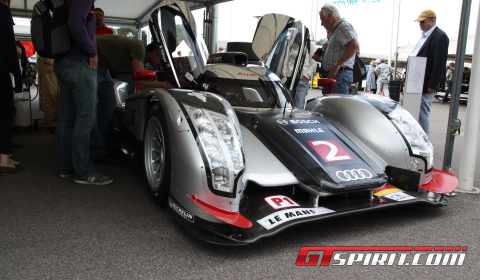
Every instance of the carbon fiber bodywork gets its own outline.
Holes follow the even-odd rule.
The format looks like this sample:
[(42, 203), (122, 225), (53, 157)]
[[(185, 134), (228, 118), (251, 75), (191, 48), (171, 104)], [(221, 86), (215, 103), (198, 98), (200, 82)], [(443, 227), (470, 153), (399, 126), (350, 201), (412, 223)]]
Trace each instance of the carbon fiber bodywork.
[[(184, 89), (156, 89), (139, 91), (126, 97), (123, 84), (118, 83), (114, 127), (119, 132), (117, 142), (125, 153), (143, 168), (149, 164), (164, 164), (170, 172), (164, 176), (169, 178), (167, 207), (175, 218), (194, 235), (208, 242), (230, 245), (247, 244), (279, 232), (291, 226), (347, 215), (412, 204), (444, 206), (449, 202), (441, 195), (450, 190), (455, 182), (449, 175), (425, 169), (426, 163), (419, 158), (411, 155), (405, 139), (386, 114), (395, 104), (388, 101), (359, 96), (333, 96), (316, 100), (308, 105), (309, 111), (294, 108), (289, 92), (277, 75), (265, 67), (246, 64), (242, 54), (217, 54), (209, 61), (215, 64), (205, 65), (204, 51), (196, 41), (194, 32), (186, 30), (193, 38), (187, 39), (193, 58), (176, 60), (171, 29), (157, 25), (167, 19), (181, 19), (184, 25), (193, 20), (190, 15), (182, 17), (181, 12), (189, 12), (182, 2), (169, 1), (152, 14), (151, 27), (169, 81)], [(158, 120), (160, 140), (164, 137), (169, 141), (161, 141), (169, 156), (153, 163), (145, 160), (145, 154), (157, 151), (145, 149), (146, 135), (157, 135), (147, 132), (151, 119)], [(232, 172), (232, 164), (222, 164), (212, 152), (215, 147), (224, 147), (216, 151), (228, 158), (237, 143), (240, 153), (234, 157), (239, 171)], [(217, 180), (228, 178), (231, 189), (218, 187)], [(296, 26), (288, 16), (283, 22), (287, 23), (289, 32)], [(306, 38), (302, 24), (297, 38)], [(224, 166), (225, 172), (213, 171), (220, 165)], [(442, 179), (433, 185), (435, 174)], [(209, 133), (211, 138), (205, 139), (204, 133)], [(158, 188), (149, 182), (151, 190)], [(178, 61), (191, 63), (186, 66)], [(280, 15), (269, 18), (281, 19)]]

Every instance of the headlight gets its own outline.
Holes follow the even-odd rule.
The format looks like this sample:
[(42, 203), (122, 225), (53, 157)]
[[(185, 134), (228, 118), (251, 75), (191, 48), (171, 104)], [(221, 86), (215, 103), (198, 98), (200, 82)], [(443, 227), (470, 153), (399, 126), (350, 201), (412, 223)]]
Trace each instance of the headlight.
[(186, 109), (198, 134), (198, 137), (207, 159), (212, 174), (211, 179), (212, 186), (215, 190), (224, 192), (233, 193), (234, 189), (234, 183), (235, 179), (244, 168), (243, 152), (237, 132), (232, 121), (230, 121), (226, 115), (221, 114), (204, 109), (197, 108), (190, 106), (184, 106)]
[(407, 110), (400, 106), (396, 106), (396, 108), (388, 114), (390, 118), (396, 125), (400, 131), (407, 140), (407, 143), (410, 147), (413, 154), (421, 156), (427, 159), (427, 170), (433, 168), (433, 162), (434, 150), (432, 145), (424, 131), (416, 120), (412, 116)]

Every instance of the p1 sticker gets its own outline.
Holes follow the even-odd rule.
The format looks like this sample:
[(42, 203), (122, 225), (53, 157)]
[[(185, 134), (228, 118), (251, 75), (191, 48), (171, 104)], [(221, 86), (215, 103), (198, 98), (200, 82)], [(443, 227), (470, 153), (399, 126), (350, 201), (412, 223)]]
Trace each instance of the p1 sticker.
[(285, 196), (281, 195), (276, 195), (274, 196), (266, 197), (265, 200), (269, 205), (275, 209), (279, 209), (291, 207), (299, 207), (300, 205), (295, 202), (291, 199)]
[(353, 157), (348, 154), (348, 152), (343, 149), (336, 141), (332, 140), (319, 140), (315, 141), (306, 141), (325, 161), (329, 162), (338, 161), (353, 160)]

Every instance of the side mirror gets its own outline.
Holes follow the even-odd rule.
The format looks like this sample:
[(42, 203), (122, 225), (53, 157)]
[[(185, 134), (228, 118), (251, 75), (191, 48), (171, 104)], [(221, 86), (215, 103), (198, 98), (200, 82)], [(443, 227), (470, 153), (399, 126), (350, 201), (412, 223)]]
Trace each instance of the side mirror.
[(330, 78), (320, 78), (322, 79), (318, 79), (317, 84), (318, 82), (318, 86), (327, 87), (328, 87), (326, 93), (327, 94), (331, 94), (333, 89), (333, 86), (338, 82), (334, 79)]
[(149, 80), (151, 81), (156, 80), (156, 75), (155, 71), (149, 70), (140, 70), (142, 71), (137, 71), (133, 72), (132, 77), (133, 81), (135, 81), (137, 82), (136, 87), (136, 91), (140, 91), (139, 90), (140, 81), (145, 80)]

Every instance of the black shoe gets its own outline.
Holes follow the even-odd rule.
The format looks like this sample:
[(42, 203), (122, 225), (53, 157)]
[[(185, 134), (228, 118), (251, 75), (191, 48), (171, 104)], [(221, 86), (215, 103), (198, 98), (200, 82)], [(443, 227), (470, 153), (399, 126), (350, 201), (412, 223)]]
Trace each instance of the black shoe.
[(107, 185), (113, 183), (113, 178), (105, 176), (103, 176), (97, 173), (95, 173), (95, 174), (87, 178), (81, 179), (74, 179), (74, 182), (78, 184), (93, 185)]
[(11, 141), (10, 147), (13, 149), (21, 148), (25, 145), (22, 144), (19, 144), (12, 142)]
[(106, 155), (98, 159), (93, 161), (93, 162), (98, 164), (113, 165), (119, 165), (123, 163), (118, 159), (115, 158), (108, 154), (106, 154)]
[(47, 127), (47, 129), (46, 127), (47, 131), (53, 134), (55, 134), (56, 130), (56, 127)]
[(19, 165), (17, 166), (15, 166), (15, 168), (8, 167), (2, 166), (0, 166), (0, 175), (10, 175), (23, 172), (27, 170), (27, 168), (23, 166)]

